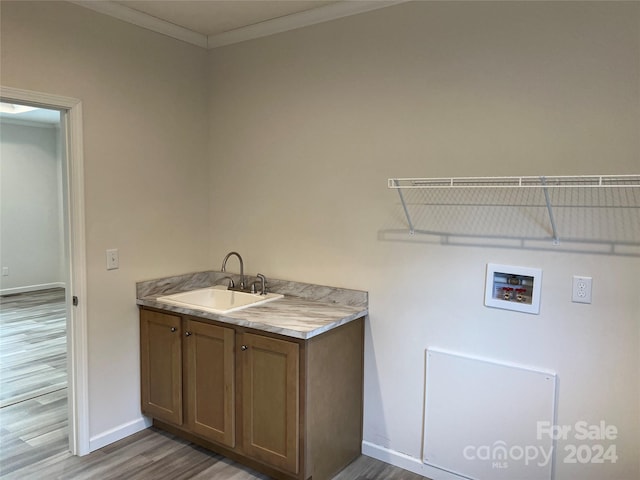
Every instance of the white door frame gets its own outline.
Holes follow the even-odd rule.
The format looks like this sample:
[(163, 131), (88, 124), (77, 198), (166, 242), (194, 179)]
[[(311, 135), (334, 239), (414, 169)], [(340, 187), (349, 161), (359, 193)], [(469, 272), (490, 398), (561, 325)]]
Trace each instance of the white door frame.
[[(88, 398), (88, 361), (87, 344), (86, 271), (84, 193), (83, 145), (82, 128), (82, 105), (80, 100), (72, 98), (9, 87), (0, 86), (0, 97), (3, 102), (12, 102), (65, 111), (63, 116), (66, 147), (66, 156), (62, 160), (66, 165), (66, 183), (68, 187), (64, 193), (68, 207), (68, 220), (65, 225), (68, 242), (68, 255), (69, 263), (66, 268), (67, 283), (67, 344), (69, 431), (69, 449), (73, 455), (84, 455), (90, 453)], [(79, 298), (76, 306), (71, 305), (72, 297)]]

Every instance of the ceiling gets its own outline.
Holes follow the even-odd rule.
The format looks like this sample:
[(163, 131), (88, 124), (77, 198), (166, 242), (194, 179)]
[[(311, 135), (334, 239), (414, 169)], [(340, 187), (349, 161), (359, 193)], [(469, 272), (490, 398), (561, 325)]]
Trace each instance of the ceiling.
[(44, 124), (48, 126), (58, 126), (61, 122), (60, 111), (34, 107), (29, 107), (12, 103), (6, 103), (2, 102), (0, 105), (0, 121), (5, 121), (9, 123), (14, 123), (30, 125), (31, 124)]
[(320, 0), (276, 0), (272, 1), (258, 0), (219, 0), (213, 1), (183, 0), (161, 1), (137, 0), (133, 1), (115, 1), (114, 3), (139, 11), (207, 36), (215, 35), (262, 22), (304, 11), (313, 9), (337, 2)]
[(408, 0), (92, 0), (69, 0), (73, 3), (204, 48), (213, 48), (294, 29), (342, 17), (393, 5)]

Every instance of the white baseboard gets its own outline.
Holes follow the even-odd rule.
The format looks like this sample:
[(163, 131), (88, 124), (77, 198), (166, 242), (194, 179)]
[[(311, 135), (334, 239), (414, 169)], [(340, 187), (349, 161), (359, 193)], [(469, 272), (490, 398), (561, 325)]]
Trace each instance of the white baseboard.
[(64, 282), (52, 282), (52, 283), (33, 285), (18, 287), (8, 288), (4, 289), (0, 289), (0, 295), (6, 295), (22, 293), (35, 291), (56, 288), (65, 288), (66, 286)]
[(89, 451), (92, 452), (147, 428), (152, 425), (152, 420), (146, 417), (141, 417), (135, 420), (119, 426), (90, 438), (89, 443), (90, 441)]
[(466, 480), (466, 478), (454, 474), (425, 464), (418, 458), (412, 457), (402, 453), (388, 449), (384, 447), (365, 441), (362, 442), (362, 453), (368, 456), (419, 475), (427, 477), (433, 480)]

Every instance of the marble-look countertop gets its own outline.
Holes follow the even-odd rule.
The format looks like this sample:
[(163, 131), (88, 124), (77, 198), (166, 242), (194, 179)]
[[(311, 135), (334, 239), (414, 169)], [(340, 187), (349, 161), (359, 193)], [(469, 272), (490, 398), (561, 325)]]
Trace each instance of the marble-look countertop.
[(216, 284), (227, 273), (215, 272), (199, 272), (197, 273), (137, 283), (137, 305), (161, 309), (179, 314), (189, 315), (301, 339), (308, 339), (368, 314), (368, 292), (269, 279), (270, 292), (283, 293), (284, 297), (273, 301), (224, 314), (218, 314), (190, 308), (171, 305), (157, 301), (157, 297), (173, 293), (207, 287)]

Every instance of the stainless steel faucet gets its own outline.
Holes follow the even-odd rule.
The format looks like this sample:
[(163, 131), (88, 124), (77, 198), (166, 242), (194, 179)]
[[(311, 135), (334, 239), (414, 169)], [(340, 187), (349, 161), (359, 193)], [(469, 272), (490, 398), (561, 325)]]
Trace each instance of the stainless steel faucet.
[(224, 258), (221, 269), (222, 272), (226, 272), (226, 264), (230, 256), (234, 255), (238, 258), (240, 266), (240, 283), (239, 285), (240, 289), (245, 289), (245, 285), (244, 268), (243, 260), (238, 252), (232, 251), (227, 254)]

